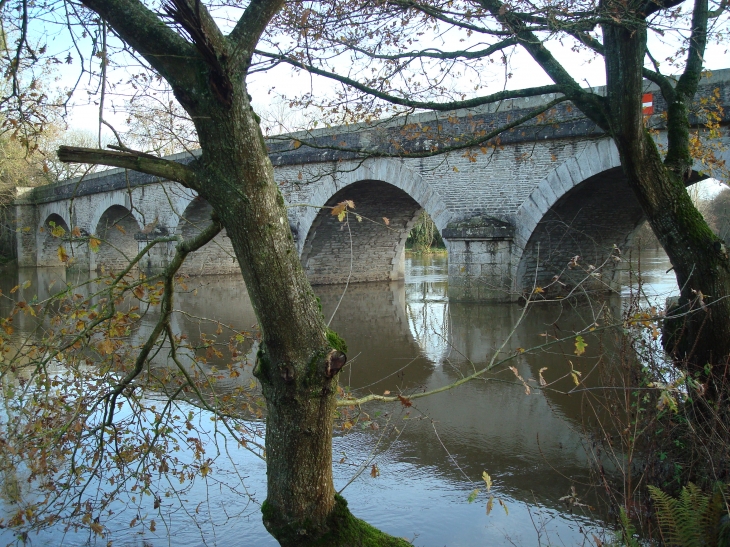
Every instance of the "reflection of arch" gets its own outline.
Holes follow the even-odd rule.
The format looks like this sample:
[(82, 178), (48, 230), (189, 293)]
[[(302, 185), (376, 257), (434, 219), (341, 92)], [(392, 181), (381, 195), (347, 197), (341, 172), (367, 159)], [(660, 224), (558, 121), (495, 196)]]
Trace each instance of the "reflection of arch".
[(139, 246), (134, 236), (141, 228), (130, 210), (121, 205), (112, 205), (103, 212), (95, 228), (95, 233), (101, 241), (98, 251), (95, 256), (96, 269), (118, 271), (127, 266), (131, 259), (137, 255)]
[[(180, 271), (192, 275), (225, 274), (238, 273), (239, 269), (230, 240), (224, 230), (205, 246), (187, 257)], [(212, 207), (204, 199), (197, 197), (189, 202), (180, 219), (175, 233), (186, 239), (197, 235), (211, 223)]]
[[(405, 242), (411, 228), (422, 208), (418, 202), (397, 186), (377, 180), (357, 181), (336, 193), (323, 205), (331, 207), (344, 200), (351, 200), (355, 206), (354, 212), (362, 217), (363, 221), (359, 222), (351, 215), (348, 229), (326, 208), (321, 209), (312, 223), (305, 240), (301, 259), (308, 277), (313, 284), (345, 283), (348, 278), (353, 282), (394, 280), (404, 278), (404, 256)], [(389, 219), (386, 226), (384, 218)]]
[(45, 220), (43, 224), (39, 229), (40, 235), (37, 251), (37, 265), (40, 267), (59, 267), (64, 265), (59, 256), (58, 248), (63, 244), (68, 254), (68, 245), (64, 243), (63, 236), (68, 237), (70, 233), (69, 223), (60, 215), (56, 213), (51, 213)]
[(450, 316), (447, 286), (447, 281), (423, 281), (406, 284), (406, 314), (411, 335), (420, 347), (423, 355), (435, 364), (440, 364), (450, 351), (449, 341), (450, 327)]
[(407, 363), (413, 363), (408, 369), (408, 382), (419, 383), (428, 379), (431, 367), (418, 366), (424, 359), (409, 327), (409, 320), (406, 309), (406, 283), (368, 283), (349, 285), (343, 295), (343, 287), (334, 285), (319, 285), (314, 288), (316, 295), (321, 301), (323, 314), (328, 321), (336, 309), (331, 326), (348, 344), (348, 355), (361, 355), (368, 365), (362, 368), (359, 361), (344, 375), (340, 377), (340, 382), (356, 389), (366, 386), (369, 393), (371, 388), (377, 390), (372, 384), (386, 378), (387, 389), (391, 389), (397, 379), (392, 375)]

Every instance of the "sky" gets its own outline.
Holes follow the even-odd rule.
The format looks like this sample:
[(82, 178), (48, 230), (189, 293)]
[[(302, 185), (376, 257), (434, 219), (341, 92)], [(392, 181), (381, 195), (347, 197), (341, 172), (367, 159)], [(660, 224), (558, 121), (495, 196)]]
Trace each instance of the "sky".
[[(282, 65), (265, 73), (254, 74), (248, 79), (249, 90), (253, 98), (254, 109), (260, 112), (270, 108), (271, 100), (276, 100), (277, 94), (286, 94), (289, 98), (298, 92), (312, 90), (319, 95), (332, 93), (334, 83), (303, 73), (295, 74), (288, 66)], [(98, 133), (99, 129), (98, 93), (94, 84), (86, 76), (75, 92), (70, 103), (67, 120), (69, 128)], [(550, 48), (554, 54), (582, 85), (591, 87), (605, 85), (604, 65), (600, 60), (586, 54), (575, 54), (567, 45), (562, 47), (556, 42), (551, 42)], [(513, 75), (506, 83), (506, 88), (515, 89), (551, 84), (551, 80), (524, 51), (518, 50), (510, 57), (509, 70)], [(71, 88), (79, 77), (80, 67), (78, 56), (64, 30), (48, 26), (45, 30), (49, 47), (61, 52), (69, 49), (74, 59), (71, 65), (63, 65), (53, 86), (61, 89)], [(124, 96), (135, 92), (129, 85), (121, 84), (116, 87), (122, 96), (108, 95), (105, 101), (104, 118), (120, 129), (125, 127)], [(706, 68), (713, 70), (730, 67), (727, 45), (709, 44), (705, 61)], [(650, 38), (650, 46), (656, 58), (660, 60), (673, 54), (677, 45), (670, 43), (663, 45), (658, 41), (663, 38), (652, 34)], [(498, 67), (492, 75), (486, 75), (486, 80), (494, 83), (494, 89), (480, 89), (481, 94), (500, 90), (504, 85), (504, 67)], [(123, 69), (116, 69), (109, 74), (109, 82), (123, 82), (129, 79), (130, 71)], [(455, 40), (450, 44), (448, 34), (441, 44), (427, 44), (446, 49), (462, 49), (466, 45)], [(220, 14), (218, 21), (226, 31), (230, 30), (235, 14)], [(346, 72), (349, 67), (340, 64), (337, 71)], [(107, 140), (112, 136), (108, 129), (103, 129)], [(665, 68), (666, 73), (672, 73), (671, 69)]]

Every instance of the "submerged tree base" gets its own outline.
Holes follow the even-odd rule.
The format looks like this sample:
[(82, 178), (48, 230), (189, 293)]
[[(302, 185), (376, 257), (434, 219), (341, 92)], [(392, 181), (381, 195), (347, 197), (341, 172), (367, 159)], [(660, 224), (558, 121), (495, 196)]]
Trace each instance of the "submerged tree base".
[(405, 547), (412, 544), (404, 539), (395, 537), (382, 532), (364, 521), (354, 517), (348, 509), (347, 502), (344, 498), (336, 494), (334, 508), (323, 525), (316, 525), (308, 521), (297, 523), (288, 523), (283, 521), (276, 510), (266, 500), (262, 505), (263, 522), (268, 531), (275, 537), (283, 547)]

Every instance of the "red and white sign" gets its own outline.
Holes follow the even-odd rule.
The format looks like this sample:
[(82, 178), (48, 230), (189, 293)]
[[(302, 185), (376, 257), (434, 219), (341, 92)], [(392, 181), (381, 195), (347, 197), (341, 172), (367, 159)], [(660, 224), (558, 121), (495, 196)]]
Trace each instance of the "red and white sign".
[(654, 113), (653, 100), (653, 93), (646, 93), (642, 95), (642, 115), (651, 115)]

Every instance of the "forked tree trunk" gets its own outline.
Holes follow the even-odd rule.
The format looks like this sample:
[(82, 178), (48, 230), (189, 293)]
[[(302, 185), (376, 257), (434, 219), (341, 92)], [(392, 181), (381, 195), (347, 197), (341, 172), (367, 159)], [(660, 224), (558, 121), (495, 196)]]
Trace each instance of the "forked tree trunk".
[(328, 545), (335, 546), (408, 545), (405, 541), (383, 533), (351, 515), (344, 499), (335, 494), (332, 473), (332, 440), (337, 382), (336, 372), (344, 365), (346, 346), (334, 333), (328, 330), (318, 303), (302, 268), (289, 226), (286, 208), (274, 178), (273, 168), (243, 85), (235, 87), (232, 107), (224, 109), (213, 100), (204, 107), (205, 117), (194, 117), (203, 151), (201, 173), (206, 179), (203, 196), (217, 213), (230, 238), (262, 330), (262, 340), (254, 373), (261, 383), (267, 406), (266, 432), (267, 498), (262, 508), (265, 527), (284, 546)]
[[(665, 347), (708, 387), (711, 397), (728, 389), (725, 379), (730, 346), (730, 262), (722, 242), (714, 235), (688, 195), (685, 184), (688, 168), (673, 169), (663, 162), (655, 144), (644, 125), (641, 106), (643, 61), (646, 49), (646, 24), (638, 15), (633, 23), (603, 24), (603, 30), (607, 77), (607, 97), (611, 120), (611, 134), (618, 148), (623, 169), (657, 237), (671, 261), (681, 292), (679, 306), (669, 312), (685, 314), (665, 324)], [(678, 95), (670, 108), (670, 121), (668, 131), (677, 133), (669, 136), (675, 143), (685, 141), (690, 129), (686, 115), (689, 97)]]

